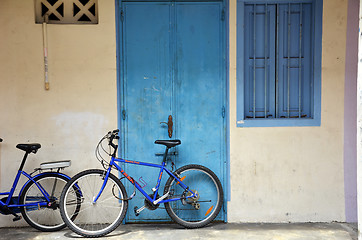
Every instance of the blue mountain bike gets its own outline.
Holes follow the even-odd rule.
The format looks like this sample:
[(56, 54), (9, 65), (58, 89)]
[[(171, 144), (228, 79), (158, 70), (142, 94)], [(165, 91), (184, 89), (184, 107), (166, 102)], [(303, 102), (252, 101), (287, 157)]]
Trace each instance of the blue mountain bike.
[[(17, 221), (21, 219), (20, 213), (29, 225), (41, 231), (58, 231), (66, 226), (60, 215), (59, 208), (59, 203), (61, 192), (65, 185), (71, 178), (59, 171), (71, 165), (70, 160), (53, 162), (42, 163), (35, 171), (29, 174), (23, 170), (27, 158), (30, 153), (36, 153), (41, 146), (39, 143), (33, 143), (31, 144), (18, 144), (16, 147), (21, 150), (26, 151), (13, 183), (11, 190), (8, 192), (1, 192), (0, 196), (5, 196), (0, 199), (0, 213), (4, 215), (14, 215), (13, 221)], [(22, 187), (18, 196), (14, 196), (15, 191), (19, 182), (21, 175), (25, 176), (28, 180)], [(72, 218), (76, 217), (80, 206), (80, 202), (75, 204), (75, 210), (71, 217)], [(4, 141), (0, 137), (0, 142)], [(39, 173), (33, 176), (37, 171)]]
[[(61, 195), (60, 206), (61, 216), (68, 227), (77, 234), (87, 237), (100, 237), (113, 231), (120, 225), (125, 216), (128, 206), (128, 201), (134, 197), (136, 190), (128, 197), (126, 190), (120, 179), (111, 173), (112, 168), (118, 170), (122, 175), (126, 179), (139, 191), (145, 196), (144, 206), (139, 208), (135, 207), (134, 214), (139, 215), (144, 209), (153, 210), (157, 209), (160, 204), (164, 204), (168, 214), (175, 222), (187, 228), (199, 228), (205, 226), (215, 219), (222, 207), (223, 199), (223, 190), (219, 178), (209, 169), (200, 165), (186, 165), (173, 172), (166, 168), (167, 157), (169, 149), (181, 144), (181, 140), (156, 140), (156, 144), (163, 144), (166, 148), (162, 164), (156, 164), (116, 158), (118, 145), (112, 142), (116, 139), (119, 139), (118, 134), (119, 130), (115, 130), (106, 134), (100, 141), (96, 149), (96, 155), (101, 156), (100, 151), (104, 149), (111, 158), (109, 162), (103, 158), (99, 158), (105, 170), (94, 169), (81, 172), (74, 176), (65, 186)], [(127, 174), (120, 166), (121, 163), (160, 169), (158, 177), (155, 182), (155, 186), (150, 194), (146, 193), (135, 179)], [(163, 188), (163, 192), (161, 196), (161, 181), (165, 171), (169, 176)], [(105, 140), (110, 149), (106, 151), (102, 144)], [(82, 205), (77, 209), (79, 201)], [(71, 217), (76, 213), (77, 218)]]

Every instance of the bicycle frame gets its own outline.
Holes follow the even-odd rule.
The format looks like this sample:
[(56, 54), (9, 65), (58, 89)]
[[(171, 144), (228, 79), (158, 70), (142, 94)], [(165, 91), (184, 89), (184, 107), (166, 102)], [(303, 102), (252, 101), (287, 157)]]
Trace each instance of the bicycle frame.
[[(112, 156), (109, 166), (107, 170), (103, 184), (100, 191), (96, 197), (93, 202), (95, 203), (98, 199), (102, 193), (107, 183), (110, 172), (111, 172), (112, 166), (116, 167), (118, 171), (122, 173), (124, 177), (132, 183), (148, 200), (154, 204), (157, 204), (169, 202), (195, 197), (195, 193), (186, 186), (181, 180), (165, 167), (167, 162), (163, 161), (162, 165), (143, 162), (127, 160), (120, 158), (116, 158)], [(153, 198), (150, 197), (142, 188), (137, 181), (136, 181), (123, 170), (117, 163), (133, 164), (134, 165), (151, 167), (160, 169), (159, 178), (158, 176), (157, 184), (155, 189)], [(178, 182), (181, 187), (186, 191), (186, 190), (192, 193), (193, 195), (181, 198), (181, 197), (163, 200), (167, 197), (168, 193), (156, 199), (162, 178), (164, 170), (170, 176), (174, 177)]]
[[(0, 201), (0, 208), (3, 207), (14, 208), (32, 206), (42, 207), (47, 206), (47, 203), (43, 202), (38, 202), (19, 205), (21, 204), (10, 204), (10, 202), (13, 197), (15, 190), (20, 179), (21, 175), (23, 175), (29, 179), (23, 186), (19, 194), (19, 198), (24, 188), (30, 181), (34, 182), (43, 195), (47, 201), (48, 203), (50, 200), (49, 198), (50, 196), (41, 185), (38, 184), (34, 179), (39, 176), (43, 175), (46, 173), (41, 173), (36, 175), (33, 177), (24, 171), (20, 170), (19, 170), (15, 178), (11, 189), (10, 192), (0, 192), (0, 196), (8, 196), (5, 203), (1, 200)], [(70, 177), (64, 174), (58, 172), (58, 174), (70, 179)]]

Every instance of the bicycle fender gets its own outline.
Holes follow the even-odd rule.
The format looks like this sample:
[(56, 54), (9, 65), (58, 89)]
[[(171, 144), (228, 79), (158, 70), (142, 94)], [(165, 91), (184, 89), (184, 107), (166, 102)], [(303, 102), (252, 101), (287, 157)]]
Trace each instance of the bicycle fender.
[(22, 187), (19, 193), (18, 199), (20, 200), (20, 196), (21, 196), (26, 185), (27, 186), (30, 182), (34, 182), (35, 184), (35, 180), (34, 179), (40, 176), (46, 175), (47, 174), (52, 173), (63, 176), (67, 178), (69, 180), (72, 178), (67, 175), (62, 173), (50, 172), (46, 172), (40, 173), (32, 177), (29, 175), (23, 172), (23, 176), (24, 174), (28, 179), (28, 180)]

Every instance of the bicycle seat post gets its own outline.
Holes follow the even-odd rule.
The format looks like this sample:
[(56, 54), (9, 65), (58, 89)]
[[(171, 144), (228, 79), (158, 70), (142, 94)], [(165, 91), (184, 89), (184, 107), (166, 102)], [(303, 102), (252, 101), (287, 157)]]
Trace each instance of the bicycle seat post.
[(164, 164), (167, 160), (167, 158), (169, 147), (166, 146), (165, 155), (164, 153), (163, 159)]
[(23, 159), (20, 166), (19, 171), (22, 171), (25, 164), (27, 158), (29, 154), (28, 152), (25, 152)]

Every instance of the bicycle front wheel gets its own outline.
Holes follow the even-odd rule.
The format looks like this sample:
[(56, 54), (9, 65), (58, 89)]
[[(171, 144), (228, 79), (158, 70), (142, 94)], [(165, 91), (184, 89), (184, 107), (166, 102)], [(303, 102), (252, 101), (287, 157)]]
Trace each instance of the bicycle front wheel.
[(182, 198), (181, 200), (169, 202), (164, 204), (168, 214), (177, 223), (187, 228), (199, 228), (205, 226), (215, 219), (221, 209), (223, 201), (223, 192), (221, 182), (211, 170), (201, 165), (187, 165), (176, 170), (175, 174), (188, 188), (184, 189), (174, 177), (170, 177), (165, 184), (164, 194), (169, 193), (168, 199)]
[[(100, 237), (109, 233), (116, 229), (121, 223), (126, 213), (128, 205), (127, 196), (125, 189), (123, 185), (118, 178), (111, 174), (109, 176), (107, 183), (97, 201), (94, 202), (101, 190), (103, 183), (104, 183), (105, 171), (96, 169), (92, 170), (87, 170), (77, 174), (67, 183), (61, 195), (60, 206), (61, 215), (65, 223), (73, 232), (86, 237)], [(75, 219), (71, 217), (75, 207), (75, 203), (79, 200), (80, 195), (81, 206)]]
[[(27, 223), (31, 226), (41, 231), (58, 231), (66, 226), (61, 217), (59, 209), (59, 201), (61, 193), (68, 180), (68, 178), (63, 175), (58, 174), (54, 172), (49, 172), (38, 176), (34, 178), (35, 182), (29, 181), (23, 190), (20, 196), (20, 204), (24, 205), (28, 204), (29, 206), (22, 207), (20, 208), (22, 215)], [(46, 194), (48, 194), (48, 198), (51, 199), (49, 203), (40, 189)]]

